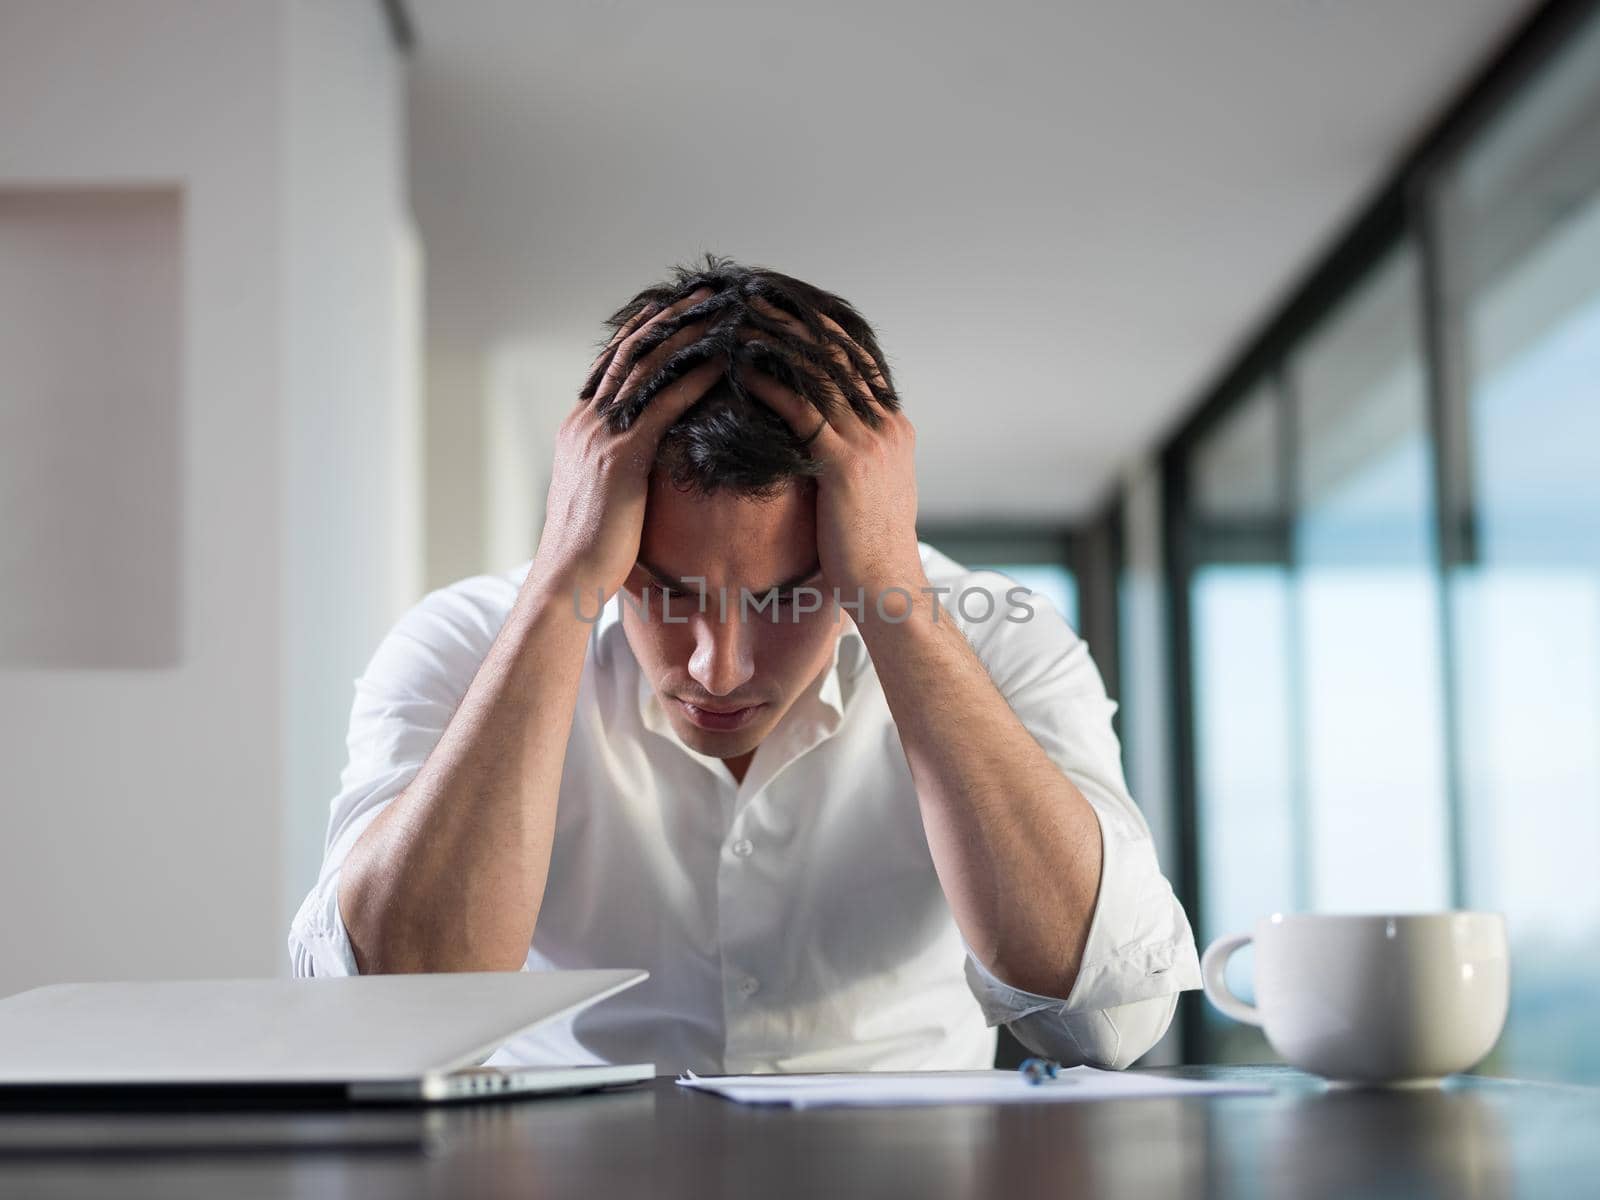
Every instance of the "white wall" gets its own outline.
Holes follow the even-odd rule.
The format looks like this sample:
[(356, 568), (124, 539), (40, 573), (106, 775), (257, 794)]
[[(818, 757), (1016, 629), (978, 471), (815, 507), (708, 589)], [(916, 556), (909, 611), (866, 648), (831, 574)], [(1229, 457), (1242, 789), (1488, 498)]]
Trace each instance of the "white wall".
[[(180, 467), (179, 652), (173, 665), (149, 669), (0, 667), (0, 994), (56, 979), (280, 974), (291, 891), (316, 852), (305, 839), (334, 791), (350, 683), (399, 604), (399, 534), (392, 525), (395, 462), (415, 436), (395, 430), (404, 413), (399, 282), (404, 272), (398, 74), (377, 4), (287, 0), (8, 0), (0, 9), (0, 189), (169, 186), (181, 193)], [(39, 553), (29, 565), (42, 577), (60, 575), (83, 550), (69, 539)], [(31, 500), (69, 513), (85, 499), (62, 488)]]
[(421, 547), (417, 508), (396, 508), (396, 497), (420, 497), (416, 365), (421, 276), (406, 203), (402, 77), (376, 0), (290, 0), (282, 29), (285, 229), (283, 355), (288, 377), (280, 419), (284, 451), (281, 525), (283, 686), (279, 695), (284, 741), (285, 796), (283, 925), (317, 877), (331, 796), (336, 793), (354, 682), (384, 632), (417, 595), (412, 544)]
[[(426, 337), (425, 372), (426, 511), (425, 576), (428, 587), (439, 587), (469, 575), (494, 568), (487, 546), (486, 514), (493, 507), (487, 485), (490, 438), (486, 408), (486, 353), (451, 350), (434, 338)], [(434, 322), (435, 296), (430, 294), (428, 324)]]

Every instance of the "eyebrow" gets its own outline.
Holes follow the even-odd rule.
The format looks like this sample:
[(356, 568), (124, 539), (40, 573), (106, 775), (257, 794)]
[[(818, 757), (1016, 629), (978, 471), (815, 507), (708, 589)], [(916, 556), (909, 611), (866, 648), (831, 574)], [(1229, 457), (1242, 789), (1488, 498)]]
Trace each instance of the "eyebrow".
[[(775, 584), (765, 589), (754, 589), (752, 594), (763, 595), (770, 591), (785, 591), (806, 583), (822, 573), (820, 560), (794, 578)], [(663, 586), (673, 590), (688, 592), (693, 590), (684, 581), (656, 568), (641, 557), (636, 563)]]

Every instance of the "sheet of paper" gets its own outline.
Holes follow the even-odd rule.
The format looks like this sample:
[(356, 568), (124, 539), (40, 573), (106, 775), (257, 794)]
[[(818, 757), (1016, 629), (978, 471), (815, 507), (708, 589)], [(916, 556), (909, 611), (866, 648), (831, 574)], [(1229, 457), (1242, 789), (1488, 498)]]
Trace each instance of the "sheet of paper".
[(687, 1071), (676, 1083), (742, 1103), (798, 1107), (934, 1105), (1010, 1103), (1044, 1103), (1139, 1098), (1271, 1093), (1268, 1086), (1168, 1078), (1151, 1074), (1099, 1070), (1088, 1067), (1062, 1068), (1057, 1077), (1032, 1085), (1016, 1071), (995, 1070), (802, 1074), (775, 1074), (701, 1077)]

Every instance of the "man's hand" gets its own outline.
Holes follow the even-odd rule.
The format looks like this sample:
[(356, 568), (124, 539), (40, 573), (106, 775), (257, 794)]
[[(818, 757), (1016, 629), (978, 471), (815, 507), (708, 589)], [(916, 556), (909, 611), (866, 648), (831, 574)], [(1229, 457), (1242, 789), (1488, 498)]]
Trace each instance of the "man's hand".
[(617, 592), (633, 568), (640, 550), (649, 476), (663, 432), (708, 391), (725, 367), (718, 359), (700, 364), (654, 396), (642, 415), (623, 433), (612, 432), (605, 413), (644, 382), (674, 353), (703, 336), (709, 321), (690, 323), (642, 359), (635, 361), (640, 337), (714, 294), (707, 287), (664, 309), (645, 309), (619, 331), (591, 366), (591, 375), (609, 355), (611, 361), (592, 399), (580, 401), (561, 423), (555, 449), (545, 520), (530, 580), (579, 588), (585, 595), (599, 588), (602, 604)]
[[(873, 614), (886, 588), (903, 588), (913, 596), (928, 584), (921, 563), (915, 524), (917, 508), (913, 426), (903, 411), (886, 409), (872, 398), (872, 391), (854, 366), (854, 360), (873, 361), (836, 322), (822, 314), (823, 320), (855, 353), (833, 346), (830, 354), (881, 420), (873, 429), (830, 382), (830, 411), (825, 417), (815, 406), (767, 373), (747, 364), (741, 368), (740, 380), (750, 392), (779, 414), (801, 439), (809, 439), (810, 453), (822, 465), (817, 502), (817, 537), (819, 560), (828, 583), (839, 590), (840, 600), (853, 601), (859, 588), (865, 595), (864, 613)], [(802, 322), (759, 298), (752, 305), (815, 344)], [(741, 331), (742, 341), (761, 342), (762, 334), (749, 329)], [(885, 611), (904, 611), (904, 600), (886, 600)], [(781, 353), (783, 348), (767, 340), (766, 347)], [(882, 386), (881, 374), (873, 381)]]

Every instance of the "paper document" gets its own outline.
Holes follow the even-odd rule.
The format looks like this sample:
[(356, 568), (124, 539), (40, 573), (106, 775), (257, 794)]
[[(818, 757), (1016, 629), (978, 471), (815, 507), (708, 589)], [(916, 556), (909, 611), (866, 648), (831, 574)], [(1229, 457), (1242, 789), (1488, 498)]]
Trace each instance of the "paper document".
[(1062, 1069), (1056, 1078), (1033, 1084), (1016, 1071), (997, 1070), (746, 1075), (701, 1077), (687, 1071), (676, 1083), (742, 1103), (810, 1107), (1034, 1103), (1237, 1094), (1271, 1094), (1269, 1086), (1169, 1078), (1151, 1074), (1110, 1071), (1081, 1066)]

